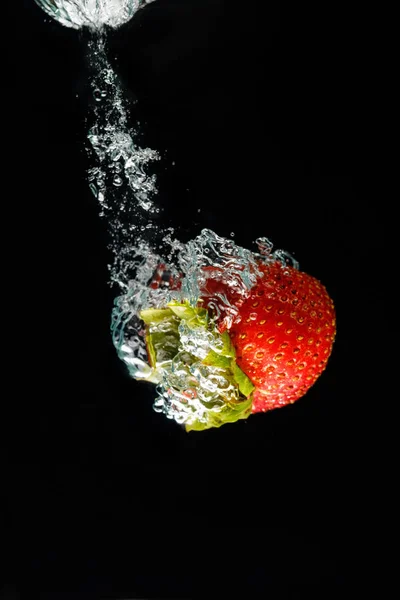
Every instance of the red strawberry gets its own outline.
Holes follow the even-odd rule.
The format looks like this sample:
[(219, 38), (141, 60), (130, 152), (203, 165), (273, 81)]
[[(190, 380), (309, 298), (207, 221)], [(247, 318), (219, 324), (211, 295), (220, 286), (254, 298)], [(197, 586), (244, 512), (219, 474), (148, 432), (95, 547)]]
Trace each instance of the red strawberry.
[[(187, 430), (194, 429), (200, 430), (245, 418), (251, 413), (263, 412), (293, 403), (307, 392), (325, 368), (332, 349), (335, 336), (335, 313), (333, 303), (323, 285), (311, 276), (279, 262), (259, 262), (253, 268), (252, 275), (256, 277), (254, 286), (243, 295), (243, 291), (222, 268), (213, 266), (202, 268), (198, 278), (201, 294), (197, 308), (184, 299), (171, 302), (161, 309), (151, 308), (141, 311), (140, 315), (146, 326), (145, 333), (149, 364), (147, 380), (161, 385), (161, 393), (154, 407), (186, 425)], [(165, 285), (170, 289), (181, 290), (181, 280), (173, 277), (161, 264), (151, 283), (152, 290)]]
[(254, 384), (252, 412), (265, 411), (293, 403), (307, 392), (325, 368), (332, 349), (336, 331), (334, 306), (326, 290), (319, 281), (307, 274), (290, 267), (284, 267), (277, 262), (270, 265), (260, 265), (259, 269), (264, 273), (264, 277), (258, 280), (239, 310), (240, 321), (233, 324), (229, 331), (231, 339), (236, 351), (237, 363)]

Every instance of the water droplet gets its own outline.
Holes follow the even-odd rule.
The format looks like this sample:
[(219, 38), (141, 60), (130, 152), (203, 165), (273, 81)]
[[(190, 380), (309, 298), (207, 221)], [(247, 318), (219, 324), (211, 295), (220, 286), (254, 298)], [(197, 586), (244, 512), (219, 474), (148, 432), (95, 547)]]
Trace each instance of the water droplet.
[(114, 186), (119, 187), (123, 184), (123, 180), (119, 175), (115, 175), (113, 179), (113, 184)]

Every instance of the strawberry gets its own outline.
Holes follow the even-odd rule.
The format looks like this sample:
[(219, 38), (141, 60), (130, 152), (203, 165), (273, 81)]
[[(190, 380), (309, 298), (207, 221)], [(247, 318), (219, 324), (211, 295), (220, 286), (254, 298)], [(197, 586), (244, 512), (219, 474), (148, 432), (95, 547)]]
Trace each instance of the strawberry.
[(155, 409), (185, 425), (187, 430), (201, 430), (246, 418), (252, 413), (264, 412), (291, 404), (304, 395), (325, 369), (335, 338), (335, 313), (333, 303), (323, 285), (313, 277), (277, 260), (264, 260), (259, 255), (249, 271), (253, 284), (244, 291), (219, 265), (202, 266), (198, 274), (199, 297), (196, 307), (184, 298), (184, 280), (173, 278), (163, 265), (159, 266), (150, 285), (151, 289), (156, 290), (165, 285), (176, 292), (176, 299), (161, 307), (142, 310), (139, 315), (144, 323), (144, 334), (149, 363), (137, 378), (159, 384)]
[(254, 384), (252, 412), (268, 411), (294, 402), (305, 394), (324, 370), (332, 350), (336, 329), (333, 303), (323, 285), (313, 277), (290, 267), (284, 267), (278, 262), (269, 265), (258, 265), (264, 277), (259, 279), (240, 308), (238, 317), (228, 332), (236, 352), (236, 362)]

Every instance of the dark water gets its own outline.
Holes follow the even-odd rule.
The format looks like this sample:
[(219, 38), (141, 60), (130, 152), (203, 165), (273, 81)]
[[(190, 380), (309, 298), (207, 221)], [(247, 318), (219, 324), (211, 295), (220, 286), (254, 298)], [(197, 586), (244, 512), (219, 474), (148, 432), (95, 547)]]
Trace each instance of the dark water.
[[(173, 227), (182, 242), (193, 238), (205, 227), (246, 247), (263, 235), (293, 254), (305, 270), (324, 282), (337, 307), (338, 335), (328, 369), (307, 395), (293, 406), (210, 431), (190, 435), (152, 410), (153, 389), (130, 379), (113, 346), (109, 330), (111, 309), (118, 290), (109, 286), (108, 226), (88, 185), (87, 132), (94, 103), (88, 83), (91, 68), (86, 59), (88, 34), (69, 30), (49, 21), (34, 3), (25, 2), (15, 66), (21, 88), (17, 104), (26, 155), (20, 177), (18, 248), (23, 248), (24, 261), (18, 260), (18, 279), (25, 296), (23, 328), (24, 349), (19, 356), (6, 419), (7, 492), (14, 531), (8, 583), (46, 598), (58, 598), (54, 591), (74, 592), (75, 597), (199, 597), (238, 589), (250, 597), (300, 584), (323, 586), (326, 597), (344, 582), (352, 527), (351, 410), (359, 400), (348, 372), (353, 358), (349, 341), (354, 325), (354, 300), (361, 280), (356, 235), (363, 218), (354, 205), (349, 163), (351, 142), (343, 97), (347, 74), (341, 54), (334, 51), (333, 25), (316, 28), (314, 15), (280, 11), (276, 4), (197, 1), (158, 1), (149, 6), (130, 23), (109, 36), (110, 60), (123, 83), (133, 125), (140, 121), (141, 144), (158, 151), (162, 159), (153, 164), (157, 180), (160, 227)], [(22, 576), (10, 567), (23, 553), (28, 568)]]

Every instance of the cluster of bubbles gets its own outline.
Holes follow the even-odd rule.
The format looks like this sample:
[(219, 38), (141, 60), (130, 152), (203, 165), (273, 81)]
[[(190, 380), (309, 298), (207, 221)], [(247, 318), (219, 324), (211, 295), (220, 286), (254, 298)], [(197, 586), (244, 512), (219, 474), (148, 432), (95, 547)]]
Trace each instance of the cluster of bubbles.
[[(107, 57), (106, 27), (118, 27), (132, 18), (135, 12), (153, 0), (36, 0), (37, 4), (63, 25), (77, 29), (85, 27), (94, 32), (88, 46), (90, 63), (93, 73), (91, 84), (94, 99), (93, 122), (88, 132), (88, 138), (93, 166), (88, 171), (88, 183), (99, 204), (100, 214), (107, 222), (113, 263), (109, 265), (111, 282), (117, 284), (123, 293), (116, 298), (112, 316), (112, 337), (119, 356), (135, 379), (152, 380), (152, 369), (149, 365), (144, 326), (139, 314), (143, 309), (162, 308), (174, 301), (196, 307), (208, 277), (220, 280), (223, 284), (214, 288), (230, 292), (216, 291), (207, 301), (215, 320), (223, 319), (228, 327), (239, 318), (236, 299), (245, 298), (261, 273), (258, 268), (259, 262), (279, 261), (285, 265), (298, 266), (292, 257), (283, 251), (273, 251), (271, 242), (266, 238), (257, 239), (258, 251), (252, 252), (236, 245), (233, 240), (223, 238), (206, 228), (194, 239), (184, 244), (175, 238), (173, 228), (161, 228), (154, 219), (161, 209), (153, 202), (157, 191), (155, 176), (149, 172), (149, 165), (160, 158), (157, 151), (138, 145), (139, 132), (129, 125), (129, 112), (119, 80)], [(238, 388), (220, 367), (202, 364), (209, 351), (221, 352), (221, 338), (215, 323), (193, 327), (182, 321), (176, 331), (162, 331), (163, 327), (171, 327), (171, 323), (159, 323), (160, 332), (178, 336), (178, 351), (156, 377), (157, 395), (153, 408), (180, 423), (190, 424), (194, 421), (218, 427), (218, 414), (226, 410), (227, 402), (233, 406), (240, 401)], [(156, 273), (160, 278), (154, 286)], [(232, 420), (239, 418), (232, 412)], [(172, 284), (179, 280), (179, 286)]]
[(76, 29), (80, 29), (84, 27), (94, 30), (99, 30), (106, 26), (116, 28), (130, 20), (139, 9), (154, 0), (35, 0), (38, 5), (49, 15), (65, 26)]
[(153, 202), (157, 192), (155, 176), (148, 172), (148, 166), (161, 158), (154, 149), (141, 147), (137, 142), (140, 133), (129, 125), (128, 110), (118, 77), (107, 59), (106, 36), (97, 36), (88, 42), (89, 60), (94, 74), (91, 80), (92, 93), (94, 98), (93, 123), (89, 130), (88, 135), (94, 165), (89, 169), (88, 176), (89, 185), (99, 204), (101, 216), (106, 219), (109, 233), (109, 246), (113, 259), (110, 269), (111, 281), (124, 287), (133, 272), (130, 258), (133, 248), (141, 240), (159, 237), (160, 231), (153, 218), (161, 209)]
[(161, 210), (153, 201), (157, 192), (155, 176), (149, 173), (149, 165), (161, 158), (155, 150), (139, 146), (139, 130), (129, 125), (129, 110), (117, 75), (110, 64), (107, 53), (107, 28), (117, 28), (132, 18), (135, 13), (154, 0), (36, 0), (37, 4), (48, 14), (63, 25), (77, 29), (86, 28), (92, 32), (88, 44), (88, 60), (91, 70), (90, 84), (94, 100), (94, 107), (88, 137), (92, 166), (88, 172), (89, 186), (99, 203), (100, 215), (106, 219), (109, 238), (109, 249), (111, 253), (110, 282), (124, 288), (133, 276), (136, 264), (133, 247), (141, 248), (145, 240), (158, 240), (170, 232), (170, 228), (162, 232), (153, 219)]
[(156, 388), (157, 396), (152, 406), (156, 412), (163, 413), (167, 418), (175, 420), (179, 424), (191, 425), (195, 423), (211, 424), (212, 420), (216, 421), (218, 417), (227, 407), (227, 403), (231, 405), (240, 403), (240, 397), (237, 386), (217, 367), (203, 364), (192, 355), (184, 351), (180, 351), (176, 356), (168, 368), (164, 369), (162, 382)]
[[(221, 237), (209, 229), (203, 229), (196, 238), (184, 244), (169, 236), (170, 251), (162, 256), (154, 252), (151, 247), (139, 247), (132, 249), (132, 256), (137, 260), (135, 276), (129, 283), (125, 293), (116, 299), (112, 317), (112, 329), (113, 341), (119, 356), (135, 379), (151, 380), (152, 369), (149, 364), (145, 340), (145, 329), (139, 315), (142, 309), (164, 307), (170, 302), (185, 302), (196, 308), (208, 278), (217, 278), (223, 285), (214, 288), (229, 290), (228, 294), (216, 290), (208, 299), (208, 306), (218, 322), (222, 318), (228, 327), (240, 319), (237, 306), (240, 298), (245, 299), (258, 278), (264, 275), (259, 268), (260, 262), (265, 264), (279, 261), (283, 265), (298, 268), (297, 260), (283, 250), (273, 250), (271, 242), (266, 238), (256, 239), (258, 251), (252, 252), (235, 244), (233, 240)], [(194, 422), (207, 423), (226, 408), (227, 400), (233, 404), (240, 401), (238, 389), (219, 367), (202, 364), (210, 350), (219, 351), (220, 338), (216, 325), (212, 323), (206, 328), (189, 326), (183, 321), (179, 327), (180, 347), (174, 359), (161, 370), (162, 376), (158, 384), (154, 409), (179, 423), (190, 424)], [(161, 263), (166, 277), (159, 279), (156, 286), (152, 285)], [(173, 284), (179, 280), (179, 287)]]

